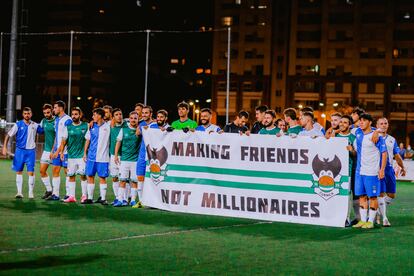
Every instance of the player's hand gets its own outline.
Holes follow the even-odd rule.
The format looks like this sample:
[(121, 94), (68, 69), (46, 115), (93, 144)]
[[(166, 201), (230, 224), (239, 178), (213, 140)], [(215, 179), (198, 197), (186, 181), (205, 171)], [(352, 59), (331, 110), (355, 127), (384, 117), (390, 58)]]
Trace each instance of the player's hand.
[(406, 175), (406, 171), (405, 168), (401, 168), (400, 173), (401, 176), (405, 176)]
[(139, 176), (137, 177), (138, 181), (139, 182), (144, 182), (145, 178), (144, 176)]
[(349, 151), (353, 151), (353, 146), (351, 145), (347, 145), (346, 149)]
[(142, 127), (145, 129), (148, 129), (148, 125)]
[(51, 154), (51, 159), (56, 159), (57, 158), (59, 153), (56, 151)]
[(251, 132), (249, 130), (245, 132), (246, 136), (250, 136)]
[(171, 132), (175, 129), (171, 127), (171, 126), (167, 128), (166, 129), (167, 132)]
[(119, 159), (119, 158), (116, 154), (114, 158), (115, 164), (119, 165), (120, 164)]
[(64, 161), (65, 158), (64, 153), (60, 153), (60, 157), (61, 161)]
[(2, 149), (2, 153), (5, 157), (7, 154), (7, 147), (5, 146), (4, 145)]
[(186, 127), (181, 130), (185, 133), (187, 133), (189, 130), (189, 128)]
[(373, 133), (371, 140), (375, 145), (378, 141), (379, 139), (379, 133), (376, 129)]
[(218, 130), (218, 134), (220, 134), (224, 133), (224, 130), (220, 130), (219, 132)]
[(88, 155), (84, 154), (83, 159), (86, 164), (87, 161), (87, 156)]
[(385, 177), (385, 173), (384, 170), (380, 170), (378, 174), (378, 178), (381, 179), (383, 179)]
[(89, 122), (89, 129), (91, 129), (92, 128), (94, 123), (93, 120)]

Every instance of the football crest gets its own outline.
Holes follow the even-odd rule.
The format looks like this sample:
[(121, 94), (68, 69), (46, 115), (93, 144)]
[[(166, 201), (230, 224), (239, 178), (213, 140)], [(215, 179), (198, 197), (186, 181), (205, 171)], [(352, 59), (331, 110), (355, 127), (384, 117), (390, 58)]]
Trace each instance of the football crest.
[(147, 151), (149, 166), (150, 177), (154, 184), (158, 184), (164, 180), (164, 176), (166, 175), (166, 162), (168, 158), (168, 153), (165, 147), (163, 147), (160, 149), (150, 147), (150, 145), (147, 145), (146, 149)]
[(326, 200), (338, 194), (342, 185), (338, 184), (341, 177), (340, 173), (342, 168), (341, 160), (335, 155), (333, 159), (329, 161), (329, 158), (325, 158), (324, 157), (322, 161), (317, 154), (312, 161), (312, 167), (314, 174), (314, 192), (319, 195)]

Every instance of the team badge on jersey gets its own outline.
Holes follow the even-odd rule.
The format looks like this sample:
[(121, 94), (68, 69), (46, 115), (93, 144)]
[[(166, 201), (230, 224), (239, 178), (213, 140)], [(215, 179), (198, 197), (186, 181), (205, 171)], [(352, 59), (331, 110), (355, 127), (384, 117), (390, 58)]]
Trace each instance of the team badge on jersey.
[(327, 200), (337, 195), (342, 187), (340, 181), (341, 177), (340, 173), (342, 168), (341, 160), (335, 155), (333, 159), (327, 158), (320, 159), (318, 155), (313, 158), (312, 165), (314, 182), (313, 189), (314, 187), (314, 192), (326, 200)]
[(148, 145), (146, 146), (148, 156), (149, 164), (150, 177), (154, 184), (158, 184), (163, 181), (166, 174), (166, 169), (167, 165), (166, 162), (168, 158), (168, 153), (165, 147), (160, 148), (162, 149), (153, 148)]

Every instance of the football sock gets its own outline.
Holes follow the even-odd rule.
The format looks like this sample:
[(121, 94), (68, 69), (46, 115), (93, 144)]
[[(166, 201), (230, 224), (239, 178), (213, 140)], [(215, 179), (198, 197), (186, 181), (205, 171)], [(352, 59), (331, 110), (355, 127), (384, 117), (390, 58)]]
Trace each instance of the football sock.
[(32, 197), (33, 196), (34, 186), (34, 176), (29, 176), (28, 179), (29, 193), (29, 197)]
[(388, 218), (387, 217), (386, 211), (387, 207), (385, 202), (385, 198), (383, 197), (379, 197), (378, 200), (379, 208), (379, 212), (383, 219), (383, 220)]
[(367, 211), (367, 209), (360, 208), (359, 211), (361, 219), (362, 222), (366, 222), (367, 220), (367, 214), (368, 216)]
[(95, 184), (93, 183), (88, 183), (87, 187), (88, 199), (93, 199)]
[(18, 194), (22, 194), (23, 177), (22, 175), (21, 175), (16, 175), (16, 180), (17, 192)]
[(100, 186), (100, 194), (101, 200), (106, 200), (107, 184), (105, 183), (106, 184), (102, 184), (98, 185)]
[(87, 190), (88, 185), (87, 180), (81, 180), (81, 186), (82, 192), (82, 196), (87, 196), (88, 192), (88, 188)]
[(113, 182), (112, 188), (113, 188), (114, 195), (117, 196), (119, 187), (119, 182), (117, 181), (118, 182)]
[(51, 192), (52, 191), (52, 187), (50, 183), (50, 179), (49, 176), (48, 176), (41, 178), (41, 179), (45, 187), (47, 192)]
[(117, 199), (120, 201), (122, 201), (126, 199), (125, 196), (125, 189), (124, 187), (120, 187), (118, 188)]
[(137, 188), (132, 188), (131, 186), (131, 201), (136, 201), (137, 193)]
[(75, 197), (76, 191), (76, 183), (75, 181), (71, 181), (69, 182), (68, 183), (69, 192), (68, 195), (74, 197)]
[(57, 196), (59, 196), (60, 186), (60, 177), (54, 177), (52, 178), (53, 190), (53, 194)]
[(374, 223), (376, 216), (376, 215), (378, 211), (378, 210), (369, 209), (369, 222)]
[(138, 186), (137, 190), (138, 198), (141, 202), (142, 199), (143, 185), (144, 182), (138, 182)]

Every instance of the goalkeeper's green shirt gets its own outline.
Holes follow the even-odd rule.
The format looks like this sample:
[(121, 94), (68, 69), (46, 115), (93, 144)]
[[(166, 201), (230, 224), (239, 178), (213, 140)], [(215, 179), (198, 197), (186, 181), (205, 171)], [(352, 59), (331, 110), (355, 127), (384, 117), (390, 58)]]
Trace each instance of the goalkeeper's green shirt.
[(45, 139), (44, 146), (44, 151), (49, 152), (51, 152), (54, 142), (55, 138), (55, 117), (52, 118), (54, 119), (48, 120), (46, 118), (42, 119), (42, 120), (40, 124), (41, 126), (44, 130), (44, 135)]
[(67, 147), (68, 159), (77, 159), (82, 158), (84, 154), (85, 136), (85, 135), (88, 130), (88, 123), (84, 122), (81, 122), (78, 126), (73, 123), (71, 124), (66, 127), (67, 131), (67, 137), (65, 132), (63, 136), (65, 138), (66, 136), (67, 143)]
[(174, 121), (171, 126), (173, 128), (176, 130), (182, 130), (183, 128), (194, 129), (197, 127), (197, 123), (194, 121), (188, 118), (187, 120), (182, 122), (183, 121), (178, 120)]
[(131, 128), (129, 124), (127, 124), (123, 127), (122, 127), (118, 135), (117, 140), (121, 142), (122, 143), (121, 148), (122, 152), (121, 161), (137, 162), (136, 161), (138, 160), (138, 155), (141, 142), (142, 138), (142, 135), (138, 136), (136, 134), (136, 128)]
[(258, 134), (272, 135), (276, 135), (276, 134), (280, 133), (280, 128), (276, 127), (273, 128), (269, 130), (268, 129), (264, 127), (265, 128), (260, 129), (259, 133)]
[[(127, 124), (124, 120), (122, 123), (118, 125), (116, 124), (115, 126), (111, 127), (110, 136), (110, 155), (115, 155), (115, 149), (117, 141), (117, 138), (121, 129)], [(120, 149), (118, 153), (118, 156), (122, 156), (122, 150)]]

